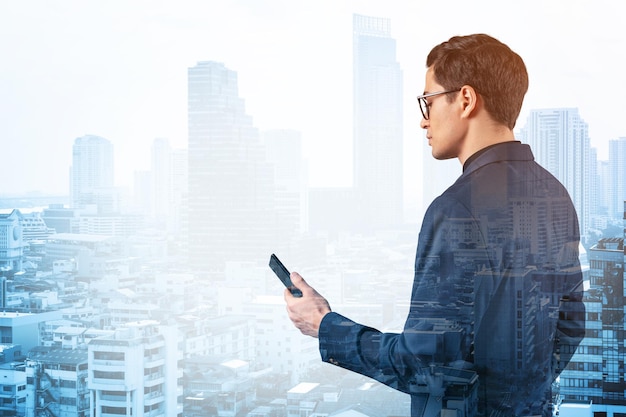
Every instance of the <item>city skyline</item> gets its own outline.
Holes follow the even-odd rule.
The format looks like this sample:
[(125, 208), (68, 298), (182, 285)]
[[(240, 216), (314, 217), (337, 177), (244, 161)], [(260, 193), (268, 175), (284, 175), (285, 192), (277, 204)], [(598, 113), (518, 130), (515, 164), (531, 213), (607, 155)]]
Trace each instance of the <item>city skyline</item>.
[[(603, 88), (603, 80), (617, 76), (619, 57), (611, 52), (623, 42), (614, 13), (607, 12), (608, 2), (554, 3), (535, 12), (532, 2), (504, 10), (487, 1), (474, 6), (474, 13), (461, 3), (451, 5), (458, 11), (441, 24), (442, 9), (435, 5), (386, 5), (376, 2), (347, 2), (340, 5), (323, 2), (314, 7), (296, 3), (238, 1), (220, 6), (219, 11), (201, 2), (153, 6), (139, 2), (132, 5), (64, 3), (50, 5), (43, 2), (36, 8), (4, 3), (0, 19), (8, 65), (0, 72), (2, 126), (6, 152), (14, 156), (3, 167), (3, 175), (17, 171), (23, 173), (1, 189), (2, 195), (39, 191), (57, 193), (67, 190), (69, 158), (62, 150), (76, 138), (90, 133), (107, 138), (115, 144), (117, 184), (131, 186), (134, 171), (149, 168), (149, 142), (158, 137), (168, 138), (175, 147), (186, 147), (185, 69), (195, 62), (207, 59), (221, 62), (239, 73), (240, 91), (255, 127), (262, 129), (293, 129), (302, 132), (303, 154), (309, 161), (311, 186), (346, 186), (352, 183), (352, 79), (350, 22), (354, 12), (392, 20), (391, 36), (398, 41), (398, 61), (404, 74), (404, 111), (405, 177), (421, 176), (419, 165), (423, 159), (418, 111), (413, 97), (423, 89), (423, 58), (431, 46), (455, 34), (482, 31), (495, 35), (519, 51), (527, 62), (532, 82), (520, 120), (524, 120), (529, 108), (578, 107), (583, 118), (589, 123), (591, 145), (599, 148), (599, 159), (607, 159), (608, 142), (626, 135), (626, 127), (621, 126), (617, 101), (623, 82), (612, 83), (611, 89)], [(18, 42), (11, 42), (20, 27), (28, 29)], [(413, 182), (406, 185), (412, 194), (420, 192)], [(315, 25), (323, 19), (326, 30), (317, 31)], [(533, 21), (533, 34), (521, 29)], [(514, 21), (503, 19), (514, 12), (520, 17)], [(475, 18), (465, 23), (460, 17), (469, 14)], [(602, 30), (594, 30), (594, 23), (603, 22)], [(56, 172), (44, 179), (38, 172)]]
[[(0, 218), (0, 236), (11, 250), (4, 253), (3, 286), (3, 343), (16, 343), (28, 377), (10, 388), (26, 394), (25, 416), (66, 409), (79, 415), (183, 415), (217, 415), (219, 411), (250, 410), (249, 417), (274, 415), (268, 404), (291, 415), (359, 409), (370, 401), (399, 407), (388, 415), (407, 415), (410, 406), (403, 397), (389, 401), (370, 380), (353, 384), (354, 375), (320, 364), (316, 340), (301, 335), (284, 312), (283, 288), (266, 264), (271, 251), (328, 297), (334, 310), (385, 331), (401, 331), (403, 323), (420, 318), (429, 323), (414, 334), (431, 341), (418, 351), (427, 375), (438, 375), (439, 385), (424, 379), (434, 406), (476, 415), (477, 398), (505, 414), (509, 406), (530, 407), (521, 414), (536, 414), (548, 397), (538, 398), (530, 388), (549, 384), (553, 333), (544, 324), (580, 325), (577, 292), (562, 298), (581, 273), (591, 276), (592, 297), (585, 300), (589, 322), (607, 331), (602, 343), (615, 346), (624, 340), (615, 308), (624, 302), (611, 289), (623, 279), (623, 218), (598, 213), (579, 263), (577, 219), (565, 190), (549, 175), (531, 185), (509, 180), (516, 177), (496, 170), (485, 176), (496, 181), (470, 184), (476, 198), (467, 203), (475, 209), (469, 217), (463, 205), (444, 219), (446, 251), (421, 258), (420, 250), (437, 246), (421, 232), (415, 258), (417, 200), (405, 201), (405, 223), (374, 227), (375, 220), (352, 230), (344, 218), (355, 211), (357, 183), (378, 180), (354, 169), (369, 156), (367, 164), (403, 160), (405, 193), (432, 192), (453, 182), (459, 161), (435, 162), (422, 138), (413, 90), (423, 88), (422, 65), (409, 66), (400, 53), (410, 16), (390, 15), (366, 1), (367, 11), (344, 5), (332, 10), (328, 21), (344, 27), (339, 44), (349, 43), (347, 71), (354, 71), (355, 84), (370, 69), (357, 63), (374, 50), (388, 56), (383, 77), (370, 77), (361, 89), (405, 85), (389, 94), (353, 94), (351, 74), (343, 84), (343, 65), (331, 59), (311, 65), (321, 76), (308, 86), (316, 92), (296, 90), (277, 59), (265, 58), (265, 32), (255, 39), (258, 75), (245, 64), (214, 56), (195, 57), (184, 65), (186, 91), (178, 81), (158, 84), (160, 69), (144, 65), (141, 73), (120, 59), (107, 62), (137, 78), (137, 92), (153, 91), (149, 101), (120, 103), (115, 114), (132, 119), (128, 125), (101, 118), (103, 129), (74, 133), (68, 142), (51, 140), (55, 150), (74, 159), (66, 166), (49, 151), (50, 165), (21, 170), (7, 185), (20, 184), (29, 172), (43, 180), (71, 170), (79, 198), (68, 207), (56, 203), (30, 216), (16, 209)], [(572, 112), (578, 129), (556, 128), (567, 123), (536, 124), (535, 138), (551, 139), (531, 145), (535, 158), (565, 184), (574, 176), (572, 199), (607, 206), (613, 183), (606, 178), (624, 167), (612, 159), (597, 168), (605, 183), (596, 182), (595, 151), (587, 134), (589, 108), (547, 100), (537, 107), (527, 105), (517, 122), (518, 140), (530, 139), (532, 113)], [(595, 366), (576, 356), (580, 333), (566, 333), (569, 338), (560, 340), (559, 371), (571, 359), (573, 375), (562, 374), (563, 395), (599, 377), (601, 345), (593, 345)], [(385, 102), (389, 111), (402, 95), (403, 118), (391, 111), (405, 137), (399, 144), (388, 119), (364, 105), (372, 129), (387, 130), (376, 138), (351, 132), (353, 119), (345, 115), (337, 83), (347, 90), (357, 132), (359, 103)], [(249, 24), (245, 36), (279, 19), (265, 7), (280, 4), (280, 14), (306, 15), (291, 3), (237, 1), (224, 8), (241, 12), (234, 26)], [(159, 101), (160, 90), (184, 90), (184, 138), (161, 134), (142, 136), (171, 122), (159, 112), (143, 117), (159, 106), (178, 109), (182, 103)], [(423, 56), (449, 27), (440, 15), (428, 13), (414, 56)], [(384, 48), (352, 48), (351, 40), (365, 41), (351, 17), (385, 27)], [(144, 16), (158, 30), (164, 23), (181, 28), (190, 21), (161, 3)], [(134, 182), (134, 196), (90, 178), (114, 176)], [(623, 378), (623, 349), (620, 356), (607, 355), (613, 379)], [(71, 130), (87, 122), (62, 104), (59, 95), (57, 107), (65, 111)], [(178, 39), (169, 39), (161, 61), (170, 69), (178, 68), (180, 54), (169, 60), (166, 52)], [(111, 17), (118, 9), (97, 4), (91, 18)], [(275, 116), (286, 93), (312, 101), (286, 100), (292, 108)], [(123, 27), (142, 8), (132, 4), (120, 21)], [(619, 237), (598, 238), (608, 225), (619, 228)], [(114, 135), (130, 126), (138, 133), (136, 139)], [(43, 8), (58, 15), (73, 1)], [(316, 13), (309, 17), (317, 30), (327, 24)], [(397, 186), (398, 173), (382, 170), (386, 180)], [(364, 138), (370, 140), (369, 154), (358, 156)], [(604, 199), (587, 190), (592, 182), (602, 189)], [(614, 302), (600, 306), (599, 295), (603, 290)], [(410, 279), (417, 270), (425, 272), (417, 287)], [(124, 39), (137, 47), (146, 33)], [(438, 200), (431, 210), (443, 214), (447, 205)], [(332, 36), (322, 30), (312, 34), (312, 41)], [(541, 158), (566, 155), (554, 166)], [(613, 397), (623, 386), (604, 384)], [(265, 87), (266, 106), (254, 104)], [(84, 108), (90, 123), (102, 116)], [(457, 369), (465, 358), (477, 367)], [(379, 416), (381, 412), (365, 407), (363, 415)], [(607, 138), (607, 146), (622, 146), (622, 141)], [(30, 165), (42, 149), (31, 148)], [(398, 196), (401, 187), (379, 195)], [(323, 114), (336, 111), (328, 125)], [(196, 2), (180, 6), (188, 13)], [(49, 137), (62, 134), (54, 125)], [(604, 248), (612, 251), (605, 266)], [(599, 328), (587, 327), (591, 339)], [(356, 396), (350, 394), (352, 385), (360, 387)], [(91, 85), (103, 91), (108, 83)], [(85, 45), (95, 37), (86, 33)], [(422, 178), (438, 178), (422, 185)], [(429, 204), (430, 194), (418, 203)]]

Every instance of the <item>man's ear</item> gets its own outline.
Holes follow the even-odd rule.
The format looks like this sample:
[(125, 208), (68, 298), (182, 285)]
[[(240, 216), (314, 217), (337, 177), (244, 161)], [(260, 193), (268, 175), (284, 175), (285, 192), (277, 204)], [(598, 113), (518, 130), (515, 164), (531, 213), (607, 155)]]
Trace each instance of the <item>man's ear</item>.
[(460, 91), (460, 98), (462, 107), (462, 111), (461, 118), (468, 118), (475, 114), (478, 106), (478, 95), (473, 87), (468, 85), (464, 85)]

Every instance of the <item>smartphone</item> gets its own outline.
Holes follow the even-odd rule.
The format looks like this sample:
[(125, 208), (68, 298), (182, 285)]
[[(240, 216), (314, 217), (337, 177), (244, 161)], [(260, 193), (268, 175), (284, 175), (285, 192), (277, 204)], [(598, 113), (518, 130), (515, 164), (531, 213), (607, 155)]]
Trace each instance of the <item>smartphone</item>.
[(278, 258), (275, 254), (272, 254), (270, 258), (269, 265), (270, 267), (285, 286), (285, 287), (289, 289), (291, 293), (294, 297), (302, 297), (302, 292), (298, 289), (294, 287), (290, 278), (290, 273), (287, 269)]

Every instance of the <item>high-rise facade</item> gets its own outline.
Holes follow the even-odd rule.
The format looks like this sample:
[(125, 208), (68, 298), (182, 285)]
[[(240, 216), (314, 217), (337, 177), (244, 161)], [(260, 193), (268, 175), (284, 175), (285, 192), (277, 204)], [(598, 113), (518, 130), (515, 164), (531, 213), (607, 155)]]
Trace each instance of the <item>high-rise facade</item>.
[(168, 214), (172, 191), (171, 186), (171, 149), (168, 139), (158, 138), (153, 141), (151, 149), (152, 183), (152, 213), (156, 219), (161, 220), (167, 218)]
[(187, 150), (171, 148), (168, 139), (154, 139), (152, 147), (151, 184), (151, 212), (160, 227), (175, 235), (179, 236), (181, 232), (187, 194), (188, 180)]
[(98, 204), (99, 195), (102, 195), (103, 190), (112, 189), (114, 182), (114, 165), (113, 146), (110, 141), (101, 137), (93, 135), (86, 135), (75, 139), (72, 152), (72, 163), (70, 179), (70, 190), (71, 204), (73, 208), (83, 208), (89, 205)]
[(622, 213), (621, 211), (623, 202), (626, 198), (626, 136), (618, 139), (609, 141), (609, 158), (608, 167), (609, 171), (608, 184), (609, 188), (608, 193), (609, 213), (609, 217), (619, 219)]
[[(610, 175), (609, 160), (597, 160), (597, 173), (598, 205), (595, 212), (599, 215), (603, 215), (608, 218), (609, 208), (610, 189), (609, 185), (611, 182)], [(602, 227), (597, 227), (597, 229), (602, 229), (607, 226)]]
[(532, 147), (537, 162), (561, 181), (568, 191), (578, 214), (581, 233), (584, 236), (590, 223), (590, 142), (587, 123), (581, 118), (577, 108), (533, 109), (529, 115), (525, 126), (521, 132), (521, 139)]
[(281, 220), (278, 224), (280, 235), (291, 239), (298, 232), (304, 232), (306, 228), (308, 202), (306, 188), (306, 167), (302, 162), (302, 137), (300, 131), (284, 130), (270, 130), (262, 133), (263, 144), (266, 151), (266, 160), (273, 165), (276, 207), (276, 214)]
[(200, 62), (188, 70), (188, 167), (189, 171), (188, 226), (188, 251), (191, 268), (199, 272), (222, 271), (227, 261), (248, 261), (268, 258), (273, 246), (271, 242), (275, 228), (273, 211), (274, 207), (273, 179), (272, 166), (265, 161), (265, 152), (260, 142), (258, 130), (253, 126), (252, 119), (245, 111), (244, 100), (238, 96), (237, 74), (219, 62)]
[(591, 146), (589, 150), (588, 166), (589, 186), (588, 184), (589, 194), (588, 198), (589, 216), (588, 214), (589, 222), (587, 225), (588, 228), (596, 228), (593, 224), (597, 224), (596, 219), (604, 214), (601, 201), (602, 193), (600, 186), (598, 155), (597, 148)]
[(626, 278), (623, 267), (626, 261), (623, 237), (601, 238), (589, 251), (589, 288), (585, 293), (584, 303), (586, 312), (585, 339), (573, 353), (561, 350), (561, 354), (572, 354), (572, 359), (569, 365), (563, 372), (560, 379), (560, 394), (563, 399), (570, 400), (584, 401), (591, 405), (592, 411), (610, 415), (624, 415), (626, 411), (626, 399), (624, 395), (626, 391), (626, 373), (624, 367), (626, 360), (626, 324), (624, 308), (626, 304), (625, 292)]
[(361, 215), (360, 223), (370, 228), (383, 228), (403, 223), (403, 79), (403, 75), (399, 64), (396, 60), (396, 41), (391, 36), (390, 19), (365, 16), (354, 14), (353, 19), (353, 116), (354, 182), (358, 211)]

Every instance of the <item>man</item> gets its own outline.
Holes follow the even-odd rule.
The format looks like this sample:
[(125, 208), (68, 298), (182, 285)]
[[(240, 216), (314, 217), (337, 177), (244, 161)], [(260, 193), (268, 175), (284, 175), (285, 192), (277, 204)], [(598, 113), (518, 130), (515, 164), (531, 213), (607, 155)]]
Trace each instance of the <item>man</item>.
[(436, 159), (458, 158), (464, 169), (459, 179), (430, 205), (424, 217), (418, 241), (410, 311), (402, 334), (383, 333), (332, 312), (327, 301), (294, 272), (291, 276), (294, 285), (304, 293), (299, 299), (284, 291), (289, 316), (301, 333), (318, 338), (322, 360), (370, 377), (411, 395), (411, 416), (436, 416), (444, 409), (456, 409), (467, 416), (497, 412), (501, 415), (550, 414), (550, 387), (557, 372), (567, 364), (568, 358), (552, 348), (557, 343), (572, 353), (584, 332), (584, 313), (578, 286), (582, 279), (578, 258), (579, 233), (577, 217), (567, 191), (551, 174), (537, 164), (529, 147), (514, 140), (513, 130), (529, 83), (523, 60), (507, 46), (490, 36), (479, 34), (453, 38), (433, 48), (428, 56), (424, 95), (418, 97), (426, 137)]

